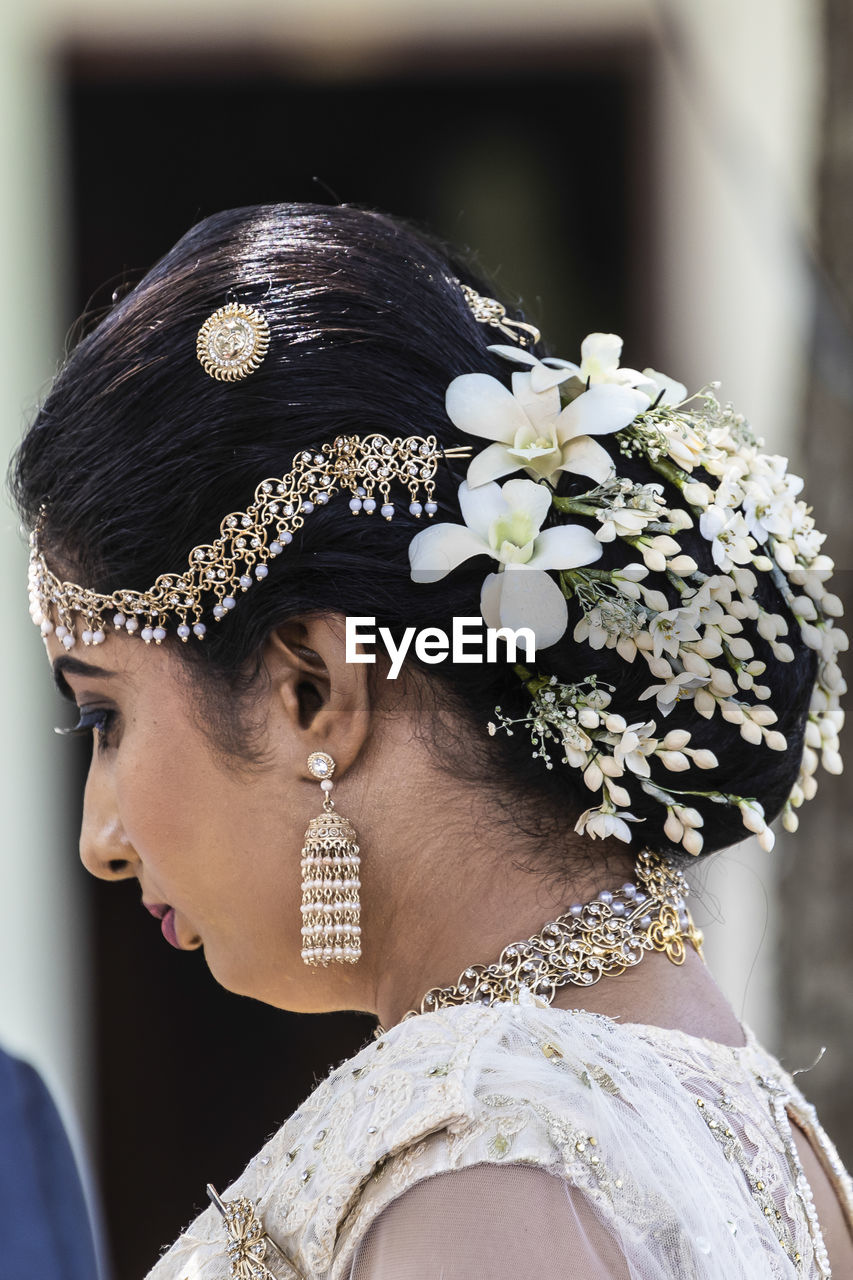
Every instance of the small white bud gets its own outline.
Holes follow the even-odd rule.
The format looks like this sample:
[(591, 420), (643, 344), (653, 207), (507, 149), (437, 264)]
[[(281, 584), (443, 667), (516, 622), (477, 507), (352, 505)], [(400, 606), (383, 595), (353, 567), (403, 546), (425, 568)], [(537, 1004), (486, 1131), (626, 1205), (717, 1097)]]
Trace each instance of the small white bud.
[(698, 568), (696, 561), (690, 556), (686, 554), (681, 554), (671, 559), (668, 566), (671, 571), (677, 574), (682, 575), (690, 574), (696, 572)]
[(712, 669), (708, 661), (699, 654), (687, 649), (682, 648), (679, 655), (684, 668), (691, 673), (703, 677), (710, 677)]
[(666, 750), (680, 750), (688, 744), (690, 740), (691, 734), (687, 731), (683, 729), (673, 729), (667, 733), (663, 740), (662, 745)]
[(775, 833), (768, 827), (766, 827), (758, 834), (757, 841), (761, 849), (766, 852), (772, 851), (775, 843)]
[(678, 751), (667, 751), (666, 750), (656, 752), (657, 757), (669, 771), (680, 772), (689, 769), (690, 765), (689, 759), (682, 753)]
[(754, 833), (762, 831), (766, 826), (763, 807), (758, 801), (742, 800), (737, 804), (742, 816), (743, 823), (746, 828)]
[(740, 736), (752, 745), (760, 745), (762, 740), (761, 728), (751, 720), (745, 718), (740, 727)]
[(687, 852), (693, 856), (697, 856), (701, 853), (703, 845), (703, 838), (701, 834), (693, 828), (689, 828), (685, 830), (682, 842), (683, 846)]
[(774, 549), (775, 560), (784, 573), (789, 573), (795, 569), (797, 564), (793, 551), (789, 545), (777, 540)]
[(664, 831), (668, 838), (675, 843), (680, 843), (684, 832), (684, 827), (672, 810), (669, 809), (664, 827)]
[(620, 785), (608, 779), (606, 785), (611, 798), (616, 805), (623, 809), (627, 809), (631, 803), (631, 799), (630, 795), (626, 789)]
[(585, 784), (591, 791), (598, 791), (601, 787), (603, 783), (603, 774), (601, 769), (597, 763), (592, 763), (586, 769), (583, 774)]
[(729, 639), (728, 644), (729, 649), (734, 657), (740, 661), (744, 661), (750, 659), (754, 654), (752, 647), (746, 639), (738, 636), (734, 636)]
[(712, 673), (710, 685), (711, 689), (716, 693), (723, 696), (729, 696), (734, 695), (736, 691), (736, 687), (732, 678), (728, 671), (718, 668), (714, 668)]

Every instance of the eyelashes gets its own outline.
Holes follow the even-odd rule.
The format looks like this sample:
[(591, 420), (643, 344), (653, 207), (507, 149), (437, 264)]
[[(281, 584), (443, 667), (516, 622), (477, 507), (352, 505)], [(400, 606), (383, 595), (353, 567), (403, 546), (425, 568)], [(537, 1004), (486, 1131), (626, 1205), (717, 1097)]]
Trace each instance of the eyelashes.
[(111, 734), (115, 726), (117, 712), (103, 708), (80, 708), (77, 724), (71, 727), (55, 727), (55, 732), (63, 736), (78, 736), (96, 729), (98, 736), (98, 750), (104, 750), (111, 745)]

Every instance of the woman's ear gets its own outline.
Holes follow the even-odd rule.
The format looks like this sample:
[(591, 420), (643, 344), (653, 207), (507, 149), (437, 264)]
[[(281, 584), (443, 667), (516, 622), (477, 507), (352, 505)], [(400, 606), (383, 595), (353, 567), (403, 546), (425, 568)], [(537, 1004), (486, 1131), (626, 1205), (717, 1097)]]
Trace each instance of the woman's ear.
[[(370, 731), (372, 708), (366, 664), (346, 662), (345, 619), (342, 614), (326, 614), (288, 620), (273, 631), (266, 641), (263, 657), (270, 680), (272, 697), (287, 721), (289, 738), (304, 762), (312, 751), (322, 750), (331, 754), (336, 763), (336, 778), (342, 775), (362, 750)], [(311, 777), (303, 763), (299, 768), (306, 779)]]

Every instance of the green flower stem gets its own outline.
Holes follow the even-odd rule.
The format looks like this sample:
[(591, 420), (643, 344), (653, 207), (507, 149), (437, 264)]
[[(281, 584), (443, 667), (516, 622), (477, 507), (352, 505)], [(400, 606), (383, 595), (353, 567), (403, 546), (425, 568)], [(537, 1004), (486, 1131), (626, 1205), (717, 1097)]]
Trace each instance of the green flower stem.
[(514, 669), (515, 673), (524, 684), (533, 697), (542, 689), (550, 684), (550, 676), (539, 676), (535, 675), (522, 664), (514, 664)]
[(690, 584), (672, 570), (666, 569), (666, 578), (675, 586), (681, 596), (684, 596), (687, 592), (691, 590)]
[(583, 499), (570, 497), (553, 495), (551, 501), (553, 506), (562, 512), (585, 515), (594, 517), (599, 508), (583, 501)]

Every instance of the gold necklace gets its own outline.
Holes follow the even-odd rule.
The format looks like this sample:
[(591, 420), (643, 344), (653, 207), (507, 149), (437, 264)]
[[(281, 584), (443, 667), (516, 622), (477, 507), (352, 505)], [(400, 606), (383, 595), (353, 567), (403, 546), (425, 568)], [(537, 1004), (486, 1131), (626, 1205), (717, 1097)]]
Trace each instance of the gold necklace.
[[(402, 1020), (441, 1008), (470, 1003), (486, 1005), (517, 1000), (522, 986), (550, 1005), (559, 987), (570, 983), (589, 987), (605, 976), (614, 976), (639, 963), (647, 951), (661, 951), (676, 965), (683, 965), (688, 941), (702, 958), (702, 934), (696, 927), (685, 903), (689, 888), (683, 874), (662, 856), (645, 849), (637, 857), (637, 884), (629, 883), (614, 891), (604, 890), (590, 903), (576, 904), (529, 939), (506, 946), (496, 963), (466, 967), (454, 986), (428, 990), (418, 1009), (409, 1010)], [(385, 1033), (381, 1025), (375, 1034)]]

